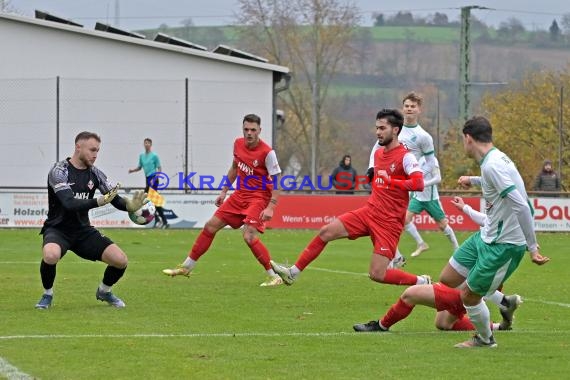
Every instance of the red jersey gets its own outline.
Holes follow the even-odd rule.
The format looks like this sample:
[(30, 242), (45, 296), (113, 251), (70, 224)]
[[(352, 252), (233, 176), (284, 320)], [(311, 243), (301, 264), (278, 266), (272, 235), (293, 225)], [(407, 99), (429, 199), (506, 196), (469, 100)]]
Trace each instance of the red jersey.
[(252, 149), (246, 148), (245, 139), (242, 137), (235, 140), (233, 152), (234, 156), (234, 162), (237, 167), (237, 181), (235, 185), (235, 193), (242, 197), (259, 196), (270, 198), (274, 185), (270, 176), (281, 172), (275, 153), (269, 145), (260, 140), (257, 146)]
[(382, 221), (397, 220), (403, 225), (409, 201), (409, 191), (399, 186), (382, 186), (381, 179), (377, 177), (378, 170), (385, 170), (391, 178), (405, 180), (410, 178), (409, 174), (422, 171), (414, 155), (406, 149), (404, 145), (401, 144), (397, 147), (388, 151), (387, 152), (383, 146), (374, 153), (374, 167), (375, 173), (372, 193), (368, 200), (368, 206), (372, 208), (374, 212), (382, 216)]

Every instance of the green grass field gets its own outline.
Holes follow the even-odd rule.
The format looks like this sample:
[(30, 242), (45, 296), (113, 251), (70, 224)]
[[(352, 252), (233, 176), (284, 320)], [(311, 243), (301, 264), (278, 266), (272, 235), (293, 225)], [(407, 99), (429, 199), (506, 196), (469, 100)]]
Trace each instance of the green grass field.
[[(525, 303), (519, 308), (513, 331), (495, 333), (499, 348), (467, 350), (453, 348), (454, 344), (469, 337), (467, 332), (439, 332), (433, 326), (434, 310), (418, 306), (409, 318), (394, 326), (389, 333), (358, 334), (352, 332), (352, 324), (380, 317), (405, 288), (374, 283), (366, 277), (371, 249), (369, 239), (333, 241), (292, 287), (259, 288), (266, 275), (242, 241), (240, 231), (221, 231), (207, 255), (203, 256), (190, 279), (165, 277), (160, 270), (182, 262), (198, 231), (150, 230), (105, 230), (127, 253), (131, 262), (125, 276), (113, 289), (127, 304), (126, 309), (115, 309), (95, 300), (95, 290), (102, 277), (104, 264), (83, 261), (70, 252), (58, 266), (53, 308), (38, 311), (34, 307), (42, 293), (39, 269), (41, 239), (37, 230), (0, 230), (0, 273), (2, 293), (0, 300), (0, 377), (55, 379), (419, 379), (495, 378), (508, 379), (533, 378), (548, 379), (567, 378), (570, 340), (568, 269), (570, 265), (570, 234), (543, 234), (539, 237), (543, 252), (553, 260), (545, 267), (536, 267), (526, 258), (507, 284), (505, 292), (522, 294)], [(425, 233), (425, 239), (432, 248), (417, 258), (409, 259), (405, 270), (418, 274), (427, 273), (436, 278), (450, 255), (449, 243), (441, 233)], [(263, 239), (277, 261), (293, 261), (315, 232), (269, 230)], [(405, 234), (400, 247), (405, 254), (413, 250), (412, 240)], [(497, 307), (489, 305), (494, 319), (499, 319)], [(458, 239), (463, 240), (468, 235), (459, 233)]]

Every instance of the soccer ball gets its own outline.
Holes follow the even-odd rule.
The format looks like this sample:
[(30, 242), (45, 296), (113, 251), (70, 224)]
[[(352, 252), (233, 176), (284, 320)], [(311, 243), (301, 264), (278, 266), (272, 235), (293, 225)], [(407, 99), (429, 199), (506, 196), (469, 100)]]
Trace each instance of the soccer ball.
[(156, 209), (154, 204), (150, 200), (138, 210), (133, 212), (129, 212), (128, 215), (131, 221), (139, 225), (145, 225), (149, 223), (154, 220), (154, 216)]

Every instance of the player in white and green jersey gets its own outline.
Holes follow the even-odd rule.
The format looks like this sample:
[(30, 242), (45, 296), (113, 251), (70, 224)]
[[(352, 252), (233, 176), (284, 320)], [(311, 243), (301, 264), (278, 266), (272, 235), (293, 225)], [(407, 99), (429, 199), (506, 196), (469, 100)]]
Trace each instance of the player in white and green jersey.
[(530, 251), (531, 259), (535, 264), (542, 265), (549, 261), (549, 257), (543, 257), (540, 253), (534, 229), (534, 222), (531, 209), (521, 176), (513, 163), (506, 154), (494, 147), (492, 140), (492, 128), (490, 122), (483, 117), (474, 117), (466, 122), (463, 128), (463, 142), (466, 153), (481, 164), (481, 177), (461, 176), (458, 183), (467, 188), (473, 185), (480, 185), (486, 205), (487, 218), (481, 230), (471, 236), (458, 248), (441, 273), (440, 282), (452, 287), (459, 287), (465, 280), (465, 285), (461, 292), (461, 297), (470, 320), (476, 328), (477, 333), (472, 339), (455, 345), (460, 348), (483, 347), (495, 347), (496, 343), (490, 329), (490, 313), (482, 297), (493, 292), (508, 279), (518, 266), (526, 250)]
[(420, 214), (424, 211), (434, 219), (440, 230), (444, 233), (451, 243), (453, 247), (453, 251), (458, 248), (458, 242), (440, 203), (437, 186), (441, 181), (441, 176), (438, 159), (434, 157), (435, 165), (431, 171), (426, 171), (427, 164), (423, 156), (419, 161), (420, 167), (424, 175), (424, 190), (421, 192), (413, 192), (409, 203), (405, 221), (405, 230), (413, 237), (417, 244), (417, 249), (410, 255), (414, 257), (418, 256), (424, 251), (428, 249), (428, 245), (424, 242), (413, 221), (414, 216)]

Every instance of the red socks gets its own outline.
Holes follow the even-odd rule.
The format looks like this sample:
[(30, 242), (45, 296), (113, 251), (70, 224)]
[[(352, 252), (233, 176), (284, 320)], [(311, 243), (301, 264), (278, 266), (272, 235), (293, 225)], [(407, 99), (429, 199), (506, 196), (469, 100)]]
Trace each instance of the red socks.
[(196, 261), (207, 251), (211, 244), (213, 240), (215, 235), (203, 229), (194, 243), (192, 247), (191, 251), (188, 256), (192, 259)]
[(405, 303), (402, 299), (398, 299), (398, 302), (393, 305), (392, 306), (380, 321), (381, 325), (386, 328), (389, 328), (396, 323), (406, 318), (412, 311), (415, 305), (409, 305)]
[(254, 242), (248, 245), (254, 255), (260, 264), (267, 270), (271, 269), (270, 260), (270, 255), (268, 250), (265, 245), (261, 242), (259, 238), (256, 238)]
[(387, 269), (385, 273), (383, 283), (398, 285), (415, 285), (417, 282), (417, 276), (413, 274), (408, 273), (398, 269)]
[(295, 264), (298, 269), (302, 271), (306, 267), (319, 256), (319, 255), (324, 249), (327, 243), (322, 240), (319, 236), (315, 236), (302, 252)]

